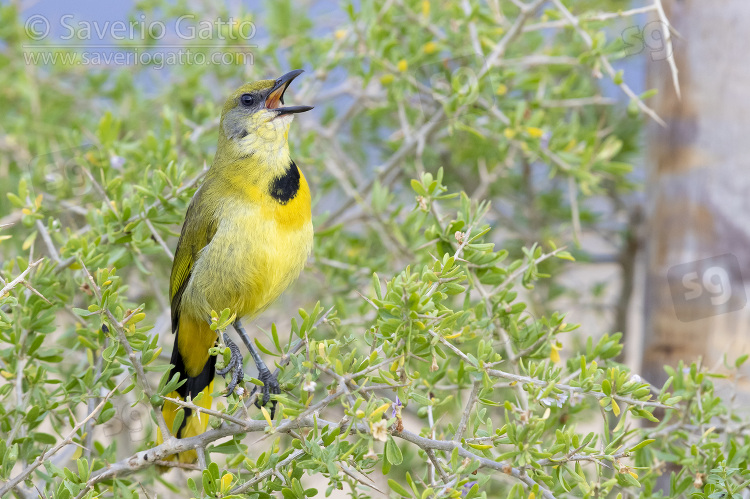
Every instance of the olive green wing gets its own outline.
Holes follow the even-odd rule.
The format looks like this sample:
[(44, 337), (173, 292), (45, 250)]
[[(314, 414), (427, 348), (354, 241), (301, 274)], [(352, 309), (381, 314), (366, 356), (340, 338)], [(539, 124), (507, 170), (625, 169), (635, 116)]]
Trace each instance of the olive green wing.
[(200, 190), (192, 200), (188, 208), (175, 254), (170, 279), (170, 290), (169, 290), (171, 306), (172, 333), (176, 332), (178, 326), (182, 296), (189, 281), (193, 267), (199, 253), (206, 245), (210, 243), (216, 231), (216, 225), (213, 214), (201, 209)]

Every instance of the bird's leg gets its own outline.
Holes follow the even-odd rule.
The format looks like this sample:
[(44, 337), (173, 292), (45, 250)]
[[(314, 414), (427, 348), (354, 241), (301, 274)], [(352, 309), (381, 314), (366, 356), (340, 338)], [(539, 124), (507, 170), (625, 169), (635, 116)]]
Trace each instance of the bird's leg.
[[(272, 374), (261, 358), (259, 353), (250, 342), (250, 339), (241, 323), (238, 318), (233, 325), (252, 356), (258, 370), (258, 379), (264, 383), (263, 387), (256, 386), (252, 391), (251, 396), (260, 388), (262, 396), (262, 401), (260, 395), (256, 400), (256, 406), (266, 405), (269, 402), (271, 394), (277, 394), (281, 393), (279, 384), (276, 376)], [(274, 400), (271, 409), (271, 418), (274, 418), (276, 403)]]
[(231, 355), (230, 360), (224, 368), (216, 371), (219, 375), (223, 376), (232, 370), (232, 378), (227, 388), (227, 396), (231, 395), (238, 383), (244, 379), (243, 358), (240, 349), (230, 338), (227, 333), (223, 333), (224, 344), (230, 349)]

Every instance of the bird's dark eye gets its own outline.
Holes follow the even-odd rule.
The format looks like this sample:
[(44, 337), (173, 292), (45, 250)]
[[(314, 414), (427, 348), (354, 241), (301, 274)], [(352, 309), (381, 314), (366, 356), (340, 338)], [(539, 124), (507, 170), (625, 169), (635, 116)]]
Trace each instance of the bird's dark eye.
[(247, 93), (246, 94), (242, 94), (240, 98), (240, 101), (243, 106), (250, 107), (254, 105), (255, 103), (255, 96), (251, 94)]

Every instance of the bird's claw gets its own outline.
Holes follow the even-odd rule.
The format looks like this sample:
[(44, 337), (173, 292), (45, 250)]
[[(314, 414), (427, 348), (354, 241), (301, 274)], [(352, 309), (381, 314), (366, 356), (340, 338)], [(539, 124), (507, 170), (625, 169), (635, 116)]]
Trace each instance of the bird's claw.
[[(277, 377), (271, 373), (267, 367), (263, 366), (259, 367), (258, 379), (265, 384), (261, 387), (256, 385), (251, 393), (251, 396), (260, 390), (260, 393), (256, 399), (255, 404), (258, 408), (267, 405), (270, 399), (270, 395), (280, 394), (281, 392), (280, 386)], [(276, 400), (272, 401), (270, 416), (272, 420), (274, 417), (276, 406)]]
[(225, 332), (224, 335), (224, 344), (230, 349), (231, 355), (229, 363), (222, 369), (217, 370), (217, 374), (223, 376), (231, 371), (232, 373), (232, 378), (227, 387), (227, 396), (231, 395), (240, 382), (244, 379), (243, 358), (239, 348), (229, 337)]

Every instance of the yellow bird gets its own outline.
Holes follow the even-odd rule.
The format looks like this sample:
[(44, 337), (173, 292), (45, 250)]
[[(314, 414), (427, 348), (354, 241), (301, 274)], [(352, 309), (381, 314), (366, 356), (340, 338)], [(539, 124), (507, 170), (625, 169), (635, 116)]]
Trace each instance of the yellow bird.
[[(310, 106), (282, 106), (285, 89), (303, 70), (294, 70), (275, 80), (263, 80), (243, 85), (228, 98), (222, 110), (217, 151), (212, 165), (189, 205), (174, 259), (170, 281), (172, 331), (176, 334), (171, 361), (173, 373), (178, 372), (183, 383), (170, 397), (185, 399), (203, 394), (198, 406), (211, 408), (216, 358), (208, 354), (219, 338), (209, 327), (211, 311), (229, 308), (238, 318), (233, 325), (250, 352), (258, 370), (258, 377), (264, 384), (258, 403), (267, 404), (271, 395), (280, 392), (278, 383), (253, 346), (239, 319), (251, 318), (267, 308), (299, 275), (312, 249), (313, 235), (310, 192), (304, 176), (290, 156), (288, 134), (294, 114), (312, 110)], [(227, 393), (232, 392), (243, 377), (243, 360), (239, 349), (225, 333), (224, 340), (232, 352), (231, 361), (219, 374), (233, 373)], [(198, 435), (206, 430), (209, 416), (188, 411), (175, 437), (182, 438)], [(162, 410), (168, 429), (172, 428), (179, 407), (167, 400)], [(180, 462), (195, 462), (197, 455), (194, 450), (179, 454)], [(160, 444), (164, 438), (159, 432), (157, 439)]]

